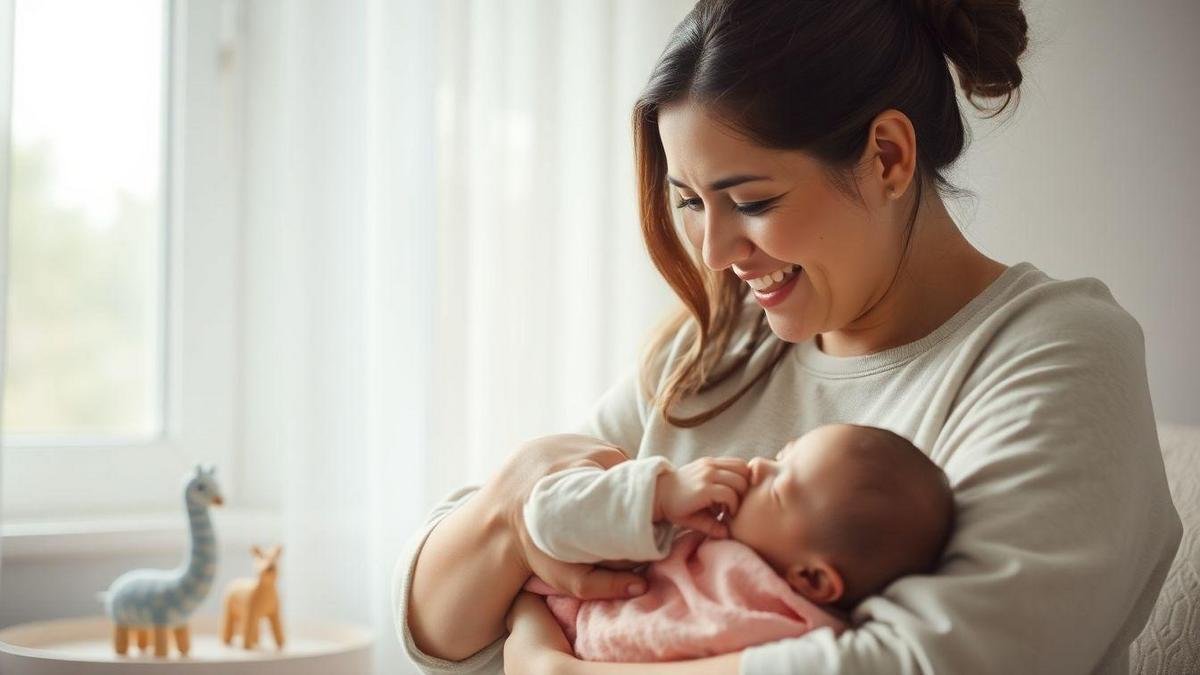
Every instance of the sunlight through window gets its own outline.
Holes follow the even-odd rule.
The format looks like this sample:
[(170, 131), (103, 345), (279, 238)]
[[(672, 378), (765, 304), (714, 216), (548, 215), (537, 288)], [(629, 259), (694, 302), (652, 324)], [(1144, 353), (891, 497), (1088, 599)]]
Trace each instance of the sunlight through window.
[(162, 0), (18, 0), (15, 6), (11, 185), (8, 356), (3, 415), (5, 442), (14, 445), (158, 436), (163, 424), (165, 301), (165, 158), (166, 24)]

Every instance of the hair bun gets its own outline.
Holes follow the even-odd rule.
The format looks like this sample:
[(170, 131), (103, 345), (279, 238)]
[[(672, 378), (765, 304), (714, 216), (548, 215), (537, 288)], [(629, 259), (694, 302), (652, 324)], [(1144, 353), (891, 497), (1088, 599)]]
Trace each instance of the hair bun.
[(994, 114), (1006, 108), (1022, 81), (1022, 73), (1017, 61), (1028, 45), (1028, 24), (1019, 0), (909, 0), (930, 29), (938, 46), (954, 65), (961, 85), (972, 105), (982, 110), (975, 97), (995, 98), (1005, 96), (1005, 101)]

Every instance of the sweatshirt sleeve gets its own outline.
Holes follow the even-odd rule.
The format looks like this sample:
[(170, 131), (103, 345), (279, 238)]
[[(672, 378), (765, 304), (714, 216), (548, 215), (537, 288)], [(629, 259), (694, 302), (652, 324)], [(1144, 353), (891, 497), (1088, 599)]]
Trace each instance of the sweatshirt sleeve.
[(597, 467), (576, 467), (545, 476), (535, 484), (524, 507), (524, 521), (533, 543), (549, 556), (566, 562), (591, 563), (609, 560), (647, 561), (664, 559), (669, 552), (672, 529), (668, 523), (653, 524), (653, 513), (658, 475), (674, 469), (664, 457), (649, 457), (644, 459), (624, 461), (607, 470)]
[(937, 574), (905, 576), (854, 608), (851, 629), (837, 636), (827, 629), (745, 650), (741, 664), (743, 675), (786, 673), (825, 675), (945, 673), (1050, 675), (1099, 672), (1100, 663), (1117, 663), (1125, 674), (1129, 646), (1146, 622), (1181, 539), (1182, 524), (1170, 498), (1147, 384), (1143, 333), (1134, 319), (1114, 304), (1087, 301), (1055, 317), (1044, 314), (1016, 322), (1004, 341), (981, 353), (949, 408), (931, 455), (946, 471), (956, 494), (957, 524)]

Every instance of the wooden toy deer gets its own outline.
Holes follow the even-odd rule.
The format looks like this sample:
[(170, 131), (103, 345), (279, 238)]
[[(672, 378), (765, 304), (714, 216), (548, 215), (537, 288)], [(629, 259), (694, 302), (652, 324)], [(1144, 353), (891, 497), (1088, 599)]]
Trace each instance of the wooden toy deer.
[(187, 624), (188, 617), (208, 594), (215, 574), (217, 551), (215, 536), (208, 512), (209, 505), (221, 505), (223, 500), (214, 477), (215, 466), (204, 470), (197, 464), (195, 473), (184, 485), (184, 500), (189, 519), (190, 549), (186, 560), (175, 570), (140, 569), (129, 571), (115, 579), (106, 593), (102, 593), (107, 614), (114, 624), (114, 647), (117, 654), (126, 655), (131, 629), (135, 632), (138, 647), (145, 651), (152, 630), (155, 657), (165, 657), (168, 650), (168, 629), (172, 630), (178, 651), (185, 656), (190, 649), (190, 636)]
[(224, 608), (221, 632), (222, 641), (229, 646), (235, 632), (242, 632), (242, 646), (247, 649), (253, 649), (257, 646), (259, 625), (264, 616), (269, 620), (277, 650), (284, 646), (284, 635), (280, 617), (280, 605), (276, 588), (277, 562), (282, 547), (276, 544), (264, 554), (258, 546), (251, 547), (258, 578), (238, 578), (229, 583), (224, 594)]

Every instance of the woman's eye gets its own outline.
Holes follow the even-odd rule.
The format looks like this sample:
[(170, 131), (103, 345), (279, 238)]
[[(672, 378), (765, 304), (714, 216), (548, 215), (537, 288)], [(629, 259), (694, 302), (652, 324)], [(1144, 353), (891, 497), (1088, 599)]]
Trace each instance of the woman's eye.
[[(744, 204), (736, 204), (734, 208), (739, 212), (745, 215), (758, 215), (765, 212), (774, 199), (766, 200)], [(681, 198), (676, 204), (676, 208), (687, 208), (694, 211), (700, 211), (701, 202), (698, 198), (685, 199)]]
[(740, 204), (735, 207), (736, 210), (746, 215), (758, 215), (766, 211), (770, 205), (775, 200), (764, 200), (762, 201), (744, 204)]

